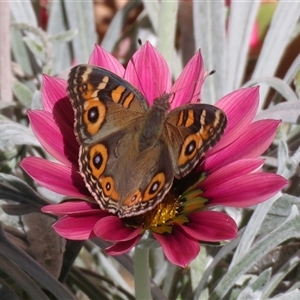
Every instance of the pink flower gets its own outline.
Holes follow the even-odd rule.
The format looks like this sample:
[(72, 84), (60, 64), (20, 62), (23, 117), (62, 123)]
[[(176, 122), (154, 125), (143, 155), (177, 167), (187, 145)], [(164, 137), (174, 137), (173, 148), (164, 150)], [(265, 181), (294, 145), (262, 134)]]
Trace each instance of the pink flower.
[[(207, 152), (201, 164), (190, 174), (182, 180), (176, 181), (164, 200), (152, 210), (144, 214), (128, 218), (121, 218), (101, 209), (97, 204), (81, 200), (92, 199), (79, 173), (78, 160), (78, 151), (79, 147), (73, 132), (74, 116), (70, 102), (66, 94), (66, 80), (44, 76), (42, 95), (44, 110), (29, 111), (29, 117), (33, 131), (43, 146), (58, 162), (49, 161), (43, 158), (31, 157), (26, 158), (20, 163), (24, 170), (40, 184), (55, 192), (72, 197), (78, 200), (45, 206), (42, 211), (62, 216), (54, 225), (54, 229), (63, 237), (76, 240), (83, 240), (97, 236), (114, 244), (106, 250), (108, 254), (117, 255), (125, 253), (138, 243), (146, 231), (152, 233), (152, 237), (159, 242), (167, 258), (173, 263), (183, 267), (196, 257), (200, 250), (200, 242), (216, 242), (235, 238), (237, 234), (237, 227), (233, 219), (223, 212), (208, 210), (217, 205), (243, 207), (254, 205), (266, 200), (283, 188), (288, 182), (279, 175), (262, 172), (263, 160), (259, 157), (268, 147), (274, 138), (279, 122), (272, 120), (252, 122), (258, 108), (259, 94), (258, 88), (241, 89), (226, 96), (217, 102), (216, 106), (220, 107), (227, 115), (228, 125), (223, 137), (217, 145)], [(147, 42), (141, 49), (136, 52), (126, 69), (112, 56), (97, 45), (88, 63), (106, 68), (129, 81), (143, 93), (150, 104), (164, 92), (174, 92), (171, 109), (190, 102), (196, 102), (205, 76), (201, 54), (197, 52), (189, 62), (173, 86), (171, 88), (171, 76), (164, 58)]]

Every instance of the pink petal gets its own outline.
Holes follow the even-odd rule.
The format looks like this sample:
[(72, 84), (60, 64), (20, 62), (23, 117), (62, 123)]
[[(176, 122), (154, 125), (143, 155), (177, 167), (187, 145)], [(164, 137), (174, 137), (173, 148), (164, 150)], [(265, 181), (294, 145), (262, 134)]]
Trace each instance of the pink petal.
[(25, 157), (20, 164), (20, 165), (31, 177), (41, 185), (57, 193), (71, 197), (85, 197), (89, 194), (84, 184), (84, 182), (81, 176), (78, 172), (78, 169), (72, 169), (66, 166), (37, 157)]
[(256, 157), (262, 154), (269, 147), (275, 136), (280, 121), (272, 120), (261, 120), (251, 124), (245, 132), (233, 143), (211, 156), (207, 157), (204, 164), (204, 169), (211, 170), (215, 168), (219, 168), (236, 160), (247, 158)]
[(67, 85), (66, 80), (65, 80), (61, 78), (53, 77), (43, 74), (42, 79), (43, 79), (41, 92), (44, 109), (49, 112), (52, 113), (53, 109), (55, 105), (59, 100), (67, 97), (66, 87)]
[(70, 101), (67, 95), (66, 90), (66, 81), (62, 79), (48, 76), (44, 75), (43, 80), (42, 93), (42, 97), (45, 110), (51, 113), (56, 123), (60, 126), (63, 124), (64, 126), (68, 126), (72, 128), (74, 127), (74, 112)]
[(171, 104), (171, 108), (177, 107), (181, 105), (193, 102), (199, 102), (201, 92), (201, 88), (203, 84), (204, 80), (204, 69), (202, 56), (199, 50), (190, 60), (176, 81), (171, 90), (175, 95)]
[(126, 227), (123, 221), (119, 217), (110, 215), (106, 217), (99, 220), (95, 225), (94, 230), (95, 234), (105, 240), (110, 241), (127, 241), (132, 239), (141, 234), (141, 227), (136, 228), (130, 227)]
[(153, 232), (154, 237), (159, 241), (166, 256), (169, 261), (174, 264), (182, 267), (186, 267), (192, 260), (196, 258), (200, 250), (200, 245), (198, 241), (192, 238), (187, 236), (185, 232), (178, 226), (174, 226), (171, 234), (165, 234), (161, 235)]
[(110, 247), (105, 249), (106, 253), (113, 256), (114, 255), (120, 255), (125, 253), (132, 249), (139, 241), (141, 239), (142, 235), (138, 235), (131, 239), (132, 240), (118, 242), (114, 245)]
[(53, 227), (58, 234), (63, 237), (68, 239), (75, 240), (86, 240), (90, 238), (94, 237), (93, 230), (94, 224), (99, 220), (99, 216), (95, 215), (88, 216), (84, 215), (82, 218), (78, 217), (64, 217), (57, 221), (53, 226)]
[[(103, 214), (101, 213), (105, 211), (100, 210), (99, 205), (84, 201), (69, 201), (57, 204), (52, 204), (44, 206), (41, 210), (45, 213), (49, 213), (57, 215), (66, 215), (87, 214), (91, 213), (98, 214)], [(106, 215), (108, 214), (106, 211)]]
[(224, 97), (217, 102), (216, 106), (222, 109), (226, 113), (227, 117), (227, 127), (224, 134), (221, 139), (207, 154), (209, 156), (223, 148), (231, 143), (243, 134), (244, 132), (249, 126), (256, 114), (259, 102), (259, 90), (258, 86), (253, 88), (248, 88), (240, 89), (229, 94)]
[[(65, 124), (61, 124), (61, 128), (63, 128), (64, 136), (62, 134), (61, 129), (57, 125), (53, 119), (53, 117), (48, 111), (42, 111), (36, 110), (34, 111), (29, 111), (28, 115), (32, 129), (35, 135), (45, 150), (51, 155), (59, 161), (67, 166), (71, 167), (72, 163), (77, 164), (78, 159), (79, 145), (75, 138), (73, 133), (73, 129)], [(68, 137), (68, 141), (66, 143), (65, 137)]]
[(94, 49), (89, 59), (88, 63), (94, 65), (105, 68), (122, 77), (124, 76), (125, 69), (124, 68), (118, 60), (112, 55), (101, 47), (97, 45), (95, 45)]
[(260, 203), (268, 199), (274, 195), (278, 192), (285, 186), (288, 184), (288, 181), (282, 177), (276, 174), (268, 173), (253, 173), (238, 177), (228, 181), (224, 180), (224, 182), (216, 186), (212, 189), (204, 190), (201, 196), (209, 199), (209, 205), (218, 205), (240, 207), (245, 207), (255, 205)]
[(229, 164), (225, 166), (220, 168), (213, 172), (208, 174), (204, 181), (203, 180), (200, 184), (200, 188), (202, 185), (206, 190), (211, 189), (223, 182), (225, 180), (227, 181), (252, 172), (262, 167), (264, 160), (262, 159), (256, 158), (250, 159), (242, 159)]
[(132, 84), (143, 93), (148, 101), (148, 103), (153, 104), (154, 99), (162, 96), (164, 92), (170, 92), (170, 85), (171, 81), (169, 69), (164, 59), (158, 51), (147, 41), (133, 56), (131, 60), (130, 60), (126, 69), (124, 78)]
[(234, 220), (226, 214), (221, 212), (213, 211), (203, 211), (196, 213), (190, 214), (188, 217), (190, 222), (183, 225), (181, 227), (187, 234), (196, 239), (202, 241), (216, 242), (236, 238), (238, 231), (237, 226)]

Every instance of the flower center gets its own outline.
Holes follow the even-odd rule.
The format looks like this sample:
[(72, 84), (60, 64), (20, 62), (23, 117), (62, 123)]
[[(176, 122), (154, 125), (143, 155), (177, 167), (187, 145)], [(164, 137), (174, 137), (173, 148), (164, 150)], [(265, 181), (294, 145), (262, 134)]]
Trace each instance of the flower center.
[(204, 173), (197, 176), (194, 175), (194, 182), (188, 181), (188, 188), (184, 185), (174, 187), (170, 190), (161, 203), (151, 210), (143, 214), (128, 218), (124, 218), (125, 224), (131, 227), (137, 227), (142, 226), (143, 233), (147, 230), (152, 232), (161, 234), (166, 233), (171, 233), (174, 224), (183, 224), (189, 222), (188, 216), (189, 214), (203, 209), (209, 199), (201, 198), (202, 190), (196, 188), (197, 184), (205, 178)]
[(175, 197), (171, 191), (165, 197), (162, 202), (158, 204), (155, 208), (150, 211), (138, 216), (128, 218), (126, 222), (128, 226), (138, 226), (142, 225), (144, 231), (149, 230), (153, 232), (159, 233), (161, 234), (165, 232), (172, 232), (172, 226), (177, 215), (181, 204), (178, 197)]

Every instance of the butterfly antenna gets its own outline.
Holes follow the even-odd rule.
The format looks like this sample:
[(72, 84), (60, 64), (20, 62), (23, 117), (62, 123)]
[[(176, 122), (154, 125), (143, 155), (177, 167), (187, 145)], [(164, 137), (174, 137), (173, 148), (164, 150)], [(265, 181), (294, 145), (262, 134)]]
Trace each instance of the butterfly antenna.
[[(197, 86), (195, 85), (199, 82), (202, 82), (203, 83), (207, 77), (214, 74), (215, 72), (216, 74), (216, 70), (211, 70), (213, 71), (207, 72), (206, 73), (203, 78), (201, 78), (190, 83), (173, 92), (173, 97), (175, 93), (187, 88), (190, 88), (192, 86)], [(197, 96), (200, 96), (200, 91), (196, 91), (195, 94), (192, 95), (192, 99), (193, 98)]]

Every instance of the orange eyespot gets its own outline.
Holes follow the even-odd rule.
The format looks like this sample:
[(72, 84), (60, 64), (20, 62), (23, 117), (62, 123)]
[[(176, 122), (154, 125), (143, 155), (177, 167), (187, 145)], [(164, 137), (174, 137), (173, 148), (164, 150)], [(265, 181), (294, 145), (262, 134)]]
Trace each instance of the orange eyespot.
[(90, 148), (88, 155), (89, 162), (89, 166), (93, 173), (94, 177), (99, 178), (104, 172), (107, 164), (108, 158), (108, 151), (104, 144), (96, 144)]
[(97, 100), (91, 100), (84, 103), (84, 107), (83, 122), (86, 126), (86, 128), (87, 132), (91, 135), (95, 135), (100, 129), (102, 125), (105, 120), (106, 114), (106, 107), (101, 101)]
[(116, 190), (115, 189), (115, 183), (112, 177), (110, 176), (106, 177), (102, 177), (100, 180), (100, 183), (102, 187), (105, 197), (109, 197), (112, 200), (116, 202), (119, 200), (119, 196)]
[(149, 184), (146, 189), (144, 193), (143, 201), (148, 201), (156, 197), (162, 189), (165, 184), (166, 179), (164, 173), (161, 172), (154, 176)]
[(201, 148), (203, 144), (203, 140), (198, 133), (194, 134), (188, 135), (184, 142), (181, 148), (180, 153), (178, 159), (178, 165), (181, 166), (185, 165), (188, 161), (195, 157), (199, 149)]
[(127, 207), (133, 206), (141, 202), (142, 200), (142, 196), (140, 190), (136, 190), (134, 193), (129, 196), (123, 201), (122, 205), (129, 206)]

